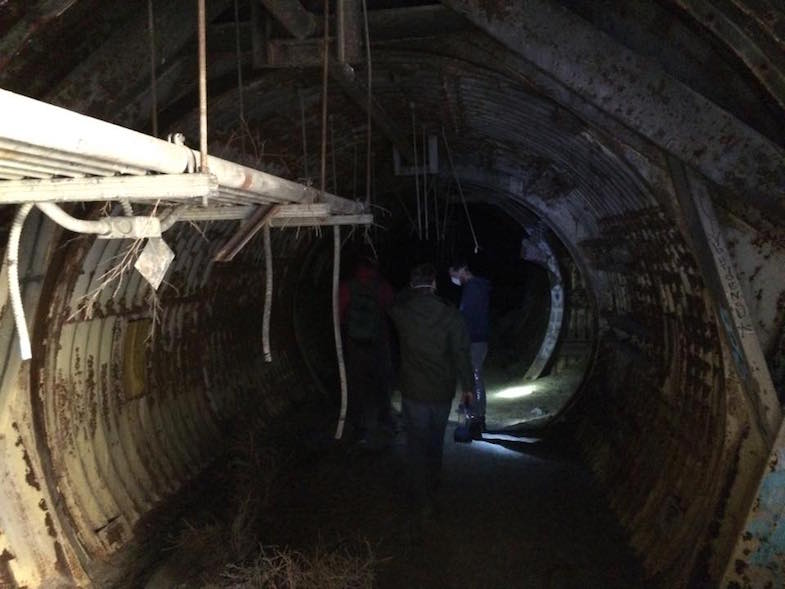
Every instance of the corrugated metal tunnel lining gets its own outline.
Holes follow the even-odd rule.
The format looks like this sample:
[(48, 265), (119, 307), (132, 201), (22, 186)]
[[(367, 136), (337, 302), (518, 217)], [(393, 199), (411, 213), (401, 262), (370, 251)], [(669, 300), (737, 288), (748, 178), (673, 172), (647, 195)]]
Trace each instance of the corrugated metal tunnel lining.
[[(291, 297), (296, 286), (293, 261), (301, 257), (310, 238), (281, 232), (274, 241), (278, 256), (274, 364), (265, 364), (260, 350), (261, 332), (260, 295), (263, 291), (264, 265), (260, 247), (249, 251), (242, 259), (227, 266), (211, 262), (217, 246), (233, 229), (231, 224), (217, 223), (204, 229), (183, 225), (171, 242), (177, 260), (154, 304), (148, 288), (137, 274), (103, 289), (89, 313), (84, 307), (107, 271), (131, 244), (61, 238), (52, 243), (51, 267), (47, 270), (35, 333), (37, 383), (33, 389), (41, 455), (49, 464), (46, 473), (51, 489), (57, 489), (56, 506), (74, 531), (76, 544), (88, 562), (100, 563), (130, 540), (134, 524), (145, 513), (201, 471), (222, 450), (222, 428), (240, 411), (255, 410), (272, 419), (312, 393), (291, 328)], [(53, 229), (47, 222), (37, 237), (36, 250), (44, 249)]]
[[(438, 38), (379, 43), (374, 52), (374, 93), (390, 120), (407, 130), (413, 101), (418, 122), (438, 136), (443, 127), (454, 155), (456, 173), (470, 202), (489, 204), (517, 219), (533, 214), (542, 219), (567, 248), (586, 281), (599, 324), (595, 358), (583, 386), (561, 417), (574, 431), (651, 578), (666, 586), (699, 585), (720, 579), (769, 448), (752, 403), (744, 393), (694, 251), (685, 239), (663, 149), (629, 132), (629, 121), (602, 126), (578, 95), (546, 84), (513, 53), (475, 34), (461, 33)], [(128, 544), (138, 519), (199, 473), (221, 447), (223, 423), (250, 406), (273, 418), (298, 401), (319, 394), (311, 377), (331, 368), (331, 352), (309, 318), (329, 312), (328, 292), (315, 282), (312, 298), (300, 285), (319, 241), (308, 232), (275, 231), (274, 364), (264, 365), (260, 346), (263, 257), (260, 243), (254, 243), (236, 263), (225, 266), (210, 263), (216, 249), (234, 229), (229, 223), (180, 227), (170, 243), (177, 257), (160, 297), (152, 342), (147, 341), (152, 319), (148, 290), (139, 276), (101, 292), (90, 319), (77, 308), (126, 245), (61, 235), (49, 222), (35, 216), (23, 234), (24, 301), (34, 319), (34, 362), (22, 366), (13, 347), (10, 312), (0, 317), (6, 360), (0, 396), (1, 447), (7, 468), (2, 497), (12, 497), (0, 519), (0, 579), (31, 586), (59, 576), (84, 585), (108, 557)], [(318, 169), (319, 78), (310, 71), (283, 69), (263, 72), (246, 81), (245, 102), (252, 133), (261, 140), (270, 171), (293, 178), (305, 176), (300, 134), (300, 95), (304, 100), (310, 174)], [(717, 191), (718, 210), (756, 331), (771, 360), (781, 343), (783, 289), (781, 227), (762, 218), (725, 189)], [(365, 114), (332, 83), (329, 97), (338, 193), (362, 193), (364, 134)], [(237, 156), (237, 93), (233, 88), (234, 60), (226, 58), (213, 65), (214, 86), (228, 90), (211, 96), (212, 150)], [(108, 90), (83, 90), (70, 80), (55, 93), (63, 104), (143, 126), (145, 93), (127, 92), (99, 101)], [(392, 192), (410, 193), (410, 184), (391, 173), (389, 140), (376, 132), (374, 180), (376, 197), (403, 219)], [(170, 129), (196, 136), (187, 90), (170, 98), (162, 112)], [(755, 92), (723, 93), (718, 101), (731, 110), (755, 102)], [(760, 110), (748, 124), (765, 127), (769, 110)], [(103, 72), (109, 89), (122, 75)], [(86, 57), (80, 75), (89, 77), (92, 62)], [(446, 183), (454, 180), (446, 165), (441, 174)], [(683, 78), (699, 75), (693, 63)], [(745, 88), (746, 72), (733, 86)], [(696, 53), (710, 53), (695, 40)]]

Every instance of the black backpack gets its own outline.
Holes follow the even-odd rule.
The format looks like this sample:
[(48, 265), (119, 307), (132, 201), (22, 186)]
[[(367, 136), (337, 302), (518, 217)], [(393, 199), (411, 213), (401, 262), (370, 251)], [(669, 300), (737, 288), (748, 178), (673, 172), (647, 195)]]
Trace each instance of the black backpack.
[(352, 280), (350, 284), (350, 297), (347, 321), (347, 334), (352, 340), (362, 343), (372, 343), (378, 340), (381, 334), (382, 326), (382, 313), (379, 303), (379, 284), (375, 280), (364, 284), (358, 280)]

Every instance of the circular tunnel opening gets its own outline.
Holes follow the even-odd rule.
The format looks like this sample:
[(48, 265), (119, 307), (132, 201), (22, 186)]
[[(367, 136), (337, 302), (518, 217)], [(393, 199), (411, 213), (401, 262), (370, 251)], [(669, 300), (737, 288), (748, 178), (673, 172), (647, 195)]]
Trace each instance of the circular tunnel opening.
[[(472, 202), (464, 208), (452, 202), (453, 212), (443, 222), (438, 238), (420, 238), (417, 227), (393, 203), (385, 202), (389, 215), (381, 215), (380, 228), (347, 232), (344, 239), (341, 270), (342, 280), (349, 281), (362, 257), (372, 251), (378, 258), (380, 272), (398, 294), (408, 288), (410, 270), (419, 263), (432, 262), (438, 270), (437, 294), (455, 307), (461, 307), (461, 288), (451, 283), (448, 269), (459, 260), (468, 263), (474, 275), (490, 282), (488, 355), (483, 366), (487, 400), (486, 428), (490, 431), (541, 428), (553, 420), (578, 392), (589, 367), (594, 343), (594, 314), (580, 270), (562, 242), (537, 215), (524, 210), (514, 217), (495, 204)], [(332, 245), (323, 241), (315, 245), (302, 265), (293, 313), (297, 338), (312, 377), (323, 390), (339, 391), (338, 375), (331, 337), (331, 323), (327, 303), (313, 305), (314, 298), (328, 301), (332, 267)], [(393, 336), (394, 366), (399, 357)], [(450, 209), (446, 197), (442, 208)]]

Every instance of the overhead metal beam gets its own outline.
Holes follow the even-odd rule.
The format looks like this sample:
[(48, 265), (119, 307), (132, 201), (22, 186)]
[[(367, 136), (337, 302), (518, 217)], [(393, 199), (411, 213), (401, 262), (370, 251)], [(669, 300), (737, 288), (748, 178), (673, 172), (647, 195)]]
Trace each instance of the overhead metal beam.
[(195, 174), (167, 174), (143, 176), (29, 179), (0, 182), (0, 204), (9, 204), (51, 202), (85, 202), (108, 201), (121, 199), (142, 200), (175, 199), (211, 197), (218, 195), (218, 181), (213, 175)]
[(270, 13), (290, 34), (298, 39), (304, 39), (313, 35), (317, 27), (316, 18), (312, 13), (305, 9), (299, 0), (259, 0), (261, 3)]
[[(398, 150), (408, 162), (414, 162), (414, 158), (411, 137), (399, 132), (400, 125), (396, 125), (374, 98), (372, 97), (370, 103), (371, 117), (375, 126)], [(355, 71), (348, 63), (334, 65), (330, 70), (331, 78), (335, 80), (348, 98), (367, 114), (369, 105), (366, 86), (358, 80)]]
[(654, 63), (622, 46), (581, 18), (553, 0), (502, 0), (490, 3), (479, 0), (441, 0), (444, 4), (464, 15), (484, 32), (544, 71), (557, 81), (663, 149), (675, 155), (721, 186), (743, 194), (750, 191), (770, 202), (779, 203), (785, 190), (785, 151), (716, 105), (668, 75)]
[(767, 443), (772, 443), (779, 427), (782, 415), (776, 391), (744, 295), (706, 184), (701, 177), (688, 169), (675, 156), (668, 156), (668, 163), (675, 193), (682, 231), (691, 247), (712, 300), (720, 325), (720, 332), (732, 355), (736, 371), (750, 404), (756, 425)]
[[(782, 52), (785, 47), (785, 38), (780, 46), (766, 48), (754, 37), (756, 25), (760, 25), (765, 30), (769, 24), (778, 20), (785, 24), (785, 13), (780, 5), (769, 4), (758, 8), (751, 5), (746, 8), (753, 16), (739, 15), (739, 3), (720, 0), (674, 0), (680, 6), (701, 24), (714, 33), (732, 51), (745, 63), (751, 72), (769, 92), (781, 108), (785, 109), (785, 72), (782, 68)], [(766, 32), (772, 35), (772, 39), (777, 39), (777, 34), (773, 29)], [(762, 40), (766, 40), (765, 35), (757, 35)], [(754, 18), (755, 12), (759, 13), (758, 19)], [(733, 13), (738, 15), (735, 19)]]
[[(150, 65), (150, 55), (147, 10), (140, 10), (121, 30), (110, 36), (106, 42), (84, 60), (44, 99), (48, 102), (58, 104), (82, 113), (113, 121), (115, 114), (119, 112), (145, 88), (149, 87)], [(194, 41), (197, 29), (197, 2), (193, 0), (169, 0), (155, 3), (156, 54), (161, 64), (171, 61), (181, 50)], [(210, 22), (231, 6), (233, 0), (211, 0), (206, 6), (206, 21)]]
[(51, 0), (47, 2), (30, 3), (32, 7), (10, 30), (6, 30), (0, 39), (0, 72), (2, 72), (15, 56), (21, 52), (30, 41), (34, 33), (43, 29), (47, 23), (60, 17), (75, 4), (77, 0)]

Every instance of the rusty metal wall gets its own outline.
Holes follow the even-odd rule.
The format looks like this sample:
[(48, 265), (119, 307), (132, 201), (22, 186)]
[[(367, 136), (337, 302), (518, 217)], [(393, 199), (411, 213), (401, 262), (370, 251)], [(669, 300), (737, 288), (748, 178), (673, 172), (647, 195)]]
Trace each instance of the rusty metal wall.
[[(407, 129), (412, 103), (418, 120), (437, 135), (444, 128), (455, 157), (456, 171), (470, 199), (535, 212), (559, 235), (580, 269), (599, 321), (596, 358), (583, 389), (567, 411), (589, 460), (652, 580), (666, 587), (713, 583), (721, 575), (769, 450), (756, 426), (717, 330), (717, 321), (692, 254), (677, 226), (663, 153), (615, 123), (599, 129), (574, 113), (594, 113), (596, 106), (526, 70), (507, 53), (469, 36), (432, 42), (390, 43), (374, 51), (374, 93), (390, 119)], [(229, 268), (210, 265), (211, 254), (232, 227), (218, 223), (200, 231), (184, 225), (174, 237), (175, 265), (163, 290), (154, 352), (144, 351), (150, 313), (145, 287), (136, 276), (100, 297), (94, 316), (75, 313), (80, 298), (94, 289), (119, 244), (68, 239), (35, 216), (23, 234), (24, 291), (37, 345), (33, 366), (22, 366), (13, 344), (10, 313), (0, 313), (0, 350), (4, 351), (0, 404), (0, 582), (32, 586), (61, 581), (82, 584), (131, 538), (138, 519), (199, 471), (221, 446), (220, 423), (248, 405), (272, 418), (309, 390), (309, 376), (330, 365), (324, 354), (305, 364), (298, 343), (313, 352), (319, 331), (305, 322), (314, 312), (293, 312), (320, 303), (299, 291), (311, 234), (276, 233), (276, 300), (273, 341), (276, 362), (264, 366), (260, 353), (261, 253), (255, 246)], [(310, 170), (315, 170), (319, 133), (318, 80), (301, 72), (280, 70), (247, 81), (246, 113), (261, 142), (265, 164), (293, 177), (303, 174), (298, 89), (305, 95)], [(772, 354), (782, 354), (783, 295), (781, 227), (765, 231), (766, 219), (751, 223), (744, 203), (725, 195), (723, 217), (758, 333)], [(332, 85), (329, 97), (334, 118), (337, 182), (348, 192), (358, 145), (362, 177), (364, 114)], [(216, 135), (236, 147), (237, 93), (231, 89), (211, 98)], [(377, 133), (374, 147), (378, 190), (401, 183), (388, 173), (389, 143)], [(0, 302), (5, 310), (5, 282), (0, 275)], [(190, 132), (187, 117), (172, 129)], [(571, 109), (543, 97), (541, 91), (558, 98)]]
[[(7, 471), (4, 478), (23, 482), (3, 499), (5, 517), (0, 516), (3, 561), (0, 570), (11, 586), (38, 586), (51, 581), (86, 584), (88, 577), (105, 576), (106, 562), (138, 533), (134, 527), (142, 516), (193, 477), (222, 450), (221, 428), (241, 410), (272, 419), (313, 392), (291, 326), (293, 294), (296, 284), (291, 275), (311, 243), (311, 233), (274, 230), (277, 283), (273, 315), (274, 364), (265, 364), (261, 352), (261, 313), (264, 288), (264, 260), (256, 241), (234, 263), (221, 265), (211, 263), (214, 252), (236, 225), (218, 223), (197, 228), (186, 224), (178, 226), (169, 242), (177, 256), (159, 293), (159, 304), (153, 328), (149, 286), (132, 270), (123, 281), (104, 285), (90, 314), (83, 309), (86, 296), (97, 290), (106, 271), (118, 263), (129, 243), (63, 235), (37, 217), (24, 231), (23, 260), (35, 251), (45, 258), (36, 277), (28, 270), (25, 281), (37, 280), (43, 293), (38, 311), (28, 296), (28, 315), (35, 317), (33, 366), (20, 368), (13, 345), (6, 348), (12, 361), (5, 366), (25, 385), (28, 370), (34, 377), (30, 387), (21, 386), (17, 394), (2, 407), (22, 414), (7, 429), (19, 434), (0, 436), (0, 448), (16, 457), (23, 476)], [(18, 530), (31, 511), (41, 513), (42, 523)], [(41, 529), (49, 538), (49, 548), (43, 543)], [(36, 228), (52, 238), (49, 244)]]

